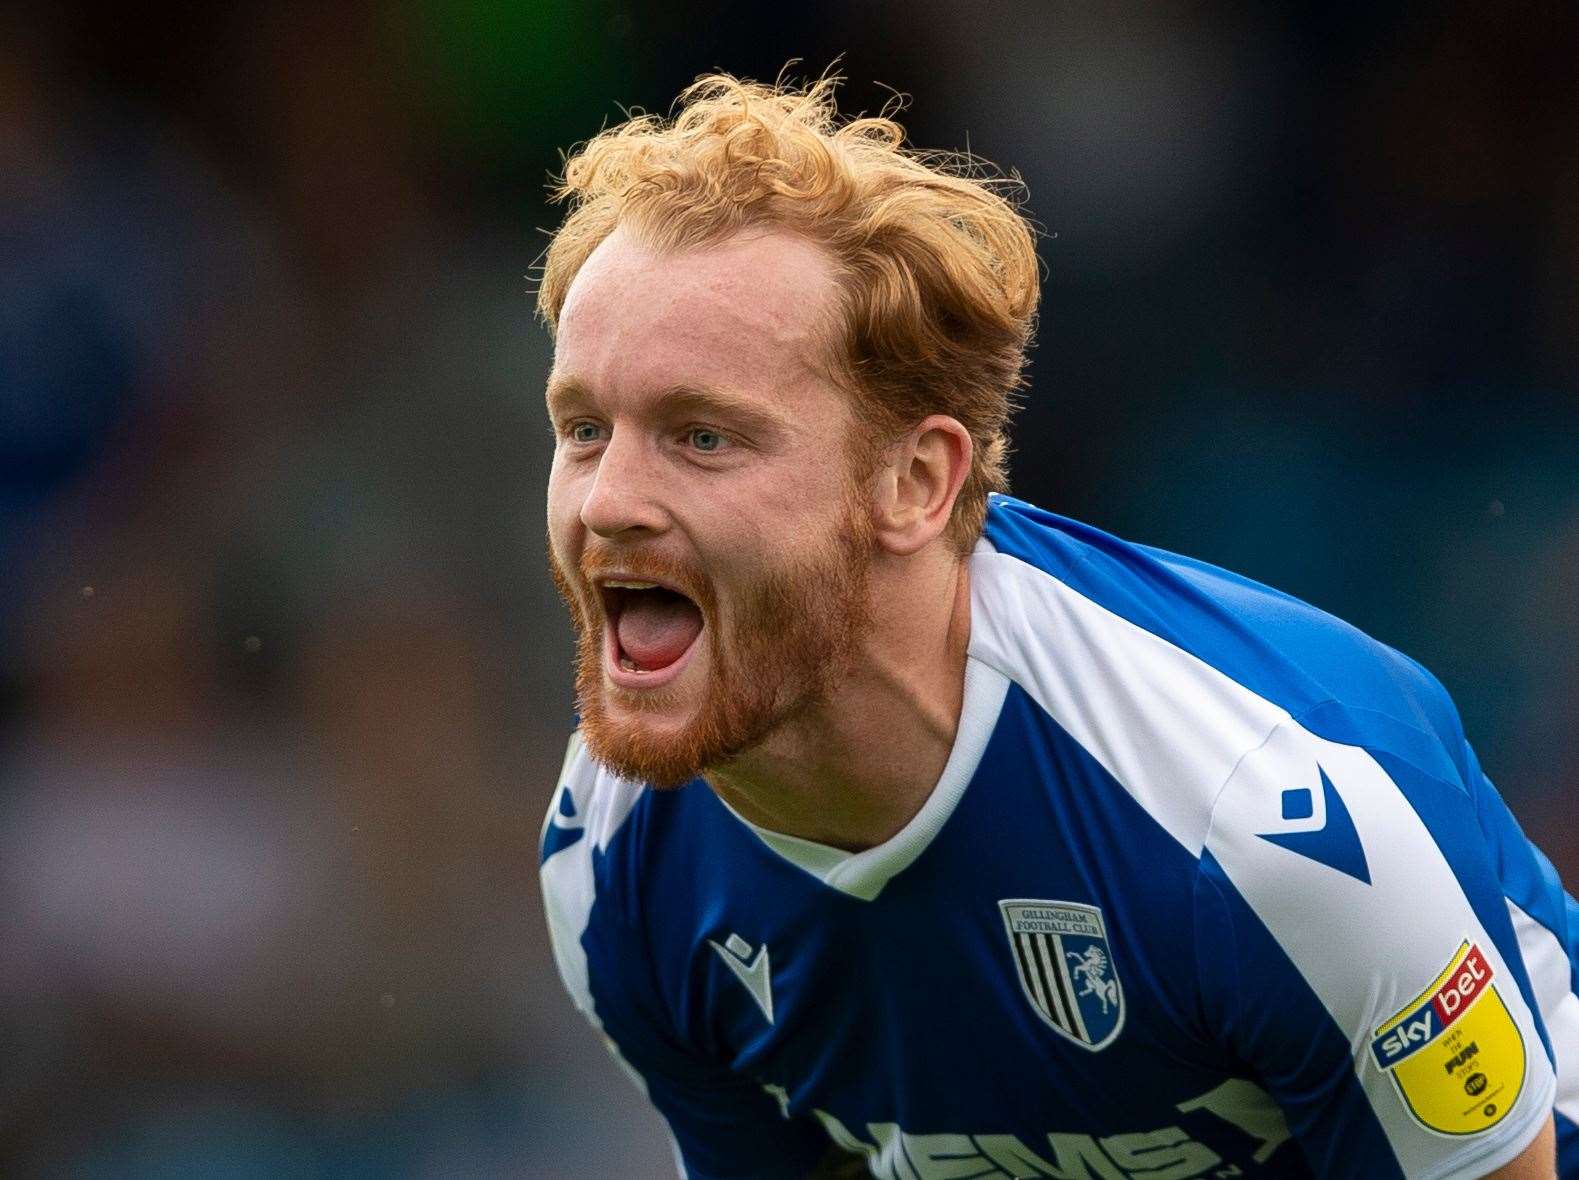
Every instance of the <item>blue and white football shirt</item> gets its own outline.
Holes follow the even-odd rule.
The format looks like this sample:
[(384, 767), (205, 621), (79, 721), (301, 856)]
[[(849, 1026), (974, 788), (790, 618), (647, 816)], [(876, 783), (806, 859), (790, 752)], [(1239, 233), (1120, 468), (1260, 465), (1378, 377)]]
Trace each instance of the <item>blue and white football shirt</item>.
[(963, 712), (948, 766), (920, 813), (885, 845), (854, 854), (755, 829), (699, 782), (662, 794), (602, 771), (574, 739), (544, 830), (542, 876), (556, 958), (573, 999), (637, 1076), (669, 1123), (689, 1177), (800, 1177), (835, 1144), (866, 1157), (871, 1173), (894, 1180), (953, 1178), (1477, 1177), (1518, 1155), (1556, 1109), (1564, 1177), (1579, 1177), (1579, 911), (1477, 765), (1446, 692), (1414, 662), (1308, 605), (1212, 566), (1121, 540), (1006, 497), (995, 497), (970, 566), (972, 618)]

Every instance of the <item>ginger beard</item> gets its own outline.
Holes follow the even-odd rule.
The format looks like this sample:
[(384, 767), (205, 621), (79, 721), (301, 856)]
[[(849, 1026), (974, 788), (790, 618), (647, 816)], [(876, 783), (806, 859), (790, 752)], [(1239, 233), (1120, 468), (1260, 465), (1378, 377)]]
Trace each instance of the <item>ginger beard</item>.
[[(730, 591), (729, 623), (723, 624), (715, 591), (702, 571), (650, 554), (617, 556), (600, 549), (585, 550), (578, 564), (578, 583), (573, 586), (551, 545), (549, 556), (554, 581), (569, 608), (577, 635), (576, 691), (583, 737), (595, 760), (623, 777), (662, 788), (682, 786), (709, 767), (721, 766), (760, 743), (776, 729), (824, 700), (844, 673), (869, 620), (868, 587), (873, 541), (870, 518), (853, 497), (831, 535), (760, 573), (750, 584)], [(610, 685), (604, 672), (604, 606), (593, 578), (617, 566), (626, 572), (681, 588), (702, 613), (703, 625), (698, 640), (707, 643), (709, 677), (691, 717), (677, 728), (668, 718), (684, 695), (676, 685), (635, 693)], [(610, 709), (609, 693), (620, 693), (621, 709)]]

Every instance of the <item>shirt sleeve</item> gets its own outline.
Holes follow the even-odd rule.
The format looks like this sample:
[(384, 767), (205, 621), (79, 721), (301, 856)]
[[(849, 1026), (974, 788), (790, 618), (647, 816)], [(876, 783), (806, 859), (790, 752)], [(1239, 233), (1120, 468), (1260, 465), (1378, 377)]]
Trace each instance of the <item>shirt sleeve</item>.
[(1522, 959), (1558, 1073), (1555, 1107), (1558, 1116), (1559, 1176), (1579, 1178), (1579, 903), (1565, 890), (1553, 865), (1535, 843), (1528, 839), (1466, 741), (1463, 747), (1465, 767), (1486, 841), (1504, 894)]
[(641, 788), (602, 776), (574, 738), (542, 833), (540, 876), (554, 959), (571, 998), (668, 1123), (683, 1175), (693, 1180), (802, 1180), (828, 1149), (829, 1138), (809, 1119), (785, 1117), (777, 1100), (757, 1082), (738, 1075), (686, 1044), (674, 1031), (640, 930), (599, 892), (598, 862), (633, 807), (631, 794)]
[(1197, 970), (1207, 1025), (1276, 1100), (1315, 1174), (1337, 1177), (1479, 1177), (1517, 1156), (1543, 1127), (1554, 1105), (1555, 1075), (1546, 1031), (1504, 892), (1497, 851), (1482, 826), (1483, 799), (1453, 771), (1453, 757), (1421, 758), (1325, 739), (1290, 718), (1241, 761), (1217, 798), (1196, 888)]

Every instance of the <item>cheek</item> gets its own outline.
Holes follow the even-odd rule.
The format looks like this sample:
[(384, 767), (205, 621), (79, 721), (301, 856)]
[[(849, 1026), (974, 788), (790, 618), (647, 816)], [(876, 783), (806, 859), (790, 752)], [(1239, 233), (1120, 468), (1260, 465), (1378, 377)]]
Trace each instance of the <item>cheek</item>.
[(576, 484), (556, 460), (549, 478), (546, 500), (546, 522), (550, 543), (563, 560), (571, 548), (580, 525), (580, 511), (583, 497)]
[(777, 465), (731, 497), (728, 514), (743, 527), (748, 519), (783, 536), (793, 537), (801, 534), (823, 532), (844, 512), (848, 476), (841, 456), (819, 452), (806, 455), (796, 462)]
[(846, 524), (848, 498), (844, 485), (820, 472), (807, 471), (783, 483), (751, 507), (752, 521), (748, 529), (749, 547), (757, 552), (759, 561), (769, 565), (777, 565), (809, 545), (823, 541)]
[(774, 487), (709, 499), (706, 514), (691, 516), (688, 529), (699, 559), (720, 595), (726, 599), (746, 589), (757, 587), (766, 574), (778, 572), (803, 560), (807, 555), (821, 551), (834, 533), (848, 528), (848, 500), (843, 485), (819, 476), (775, 481)]
[(546, 492), (547, 514), (551, 524), (559, 520), (577, 516), (584, 493), (575, 466), (566, 460), (562, 451), (557, 449), (550, 468)]

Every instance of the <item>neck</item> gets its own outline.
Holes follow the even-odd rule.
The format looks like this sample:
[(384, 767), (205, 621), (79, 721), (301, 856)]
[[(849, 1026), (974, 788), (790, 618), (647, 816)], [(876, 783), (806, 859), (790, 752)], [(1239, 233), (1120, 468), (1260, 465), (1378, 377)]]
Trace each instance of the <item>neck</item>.
[(950, 552), (940, 550), (874, 562), (871, 580), (871, 622), (843, 675), (826, 699), (779, 728), (756, 748), (704, 776), (710, 785), (741, 817), (765, 829), (856, 852), (891, 839), (920, 810), (942, 773), (954, 741), (961, 713), (970, 621), (969, 567)]

